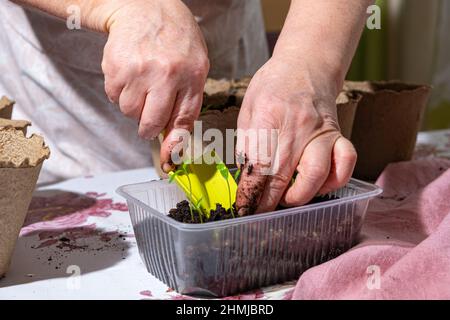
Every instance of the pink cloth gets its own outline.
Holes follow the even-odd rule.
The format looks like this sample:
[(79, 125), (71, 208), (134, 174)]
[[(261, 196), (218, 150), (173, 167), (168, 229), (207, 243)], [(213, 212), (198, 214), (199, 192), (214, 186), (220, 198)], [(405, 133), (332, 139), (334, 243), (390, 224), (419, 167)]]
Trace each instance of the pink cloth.
[(363, 228), (361, 242), (350, 251), (328, 262), (308, 270), (300, 277), (293, 294), (293, 299), (450, 299), (450, 160), (434, 158), (394, 164), (388, 166), (376, 183), (384, 189), (384, 193), (379, 197), (371, 201)]

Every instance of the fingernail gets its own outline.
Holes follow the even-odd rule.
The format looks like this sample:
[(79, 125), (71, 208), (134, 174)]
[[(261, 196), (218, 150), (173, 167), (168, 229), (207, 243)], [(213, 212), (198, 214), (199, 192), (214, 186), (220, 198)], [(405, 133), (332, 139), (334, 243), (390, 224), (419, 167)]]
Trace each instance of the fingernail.
[(167, 173), (173, 170), (174, 168), (173, 164), (171, 164), (167, 162), (162, 165), (162, 170), (166, 173)]
[(244, 207), (242, 207), (238, 209), (238, 215), (242, 217), (243, 216), (248, 215), (249, 211), (248, 208)]

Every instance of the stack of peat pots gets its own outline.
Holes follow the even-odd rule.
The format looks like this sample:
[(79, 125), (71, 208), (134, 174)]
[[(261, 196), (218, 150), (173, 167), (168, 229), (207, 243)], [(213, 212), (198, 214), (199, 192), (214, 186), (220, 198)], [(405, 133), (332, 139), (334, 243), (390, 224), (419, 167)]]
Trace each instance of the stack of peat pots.
[(34, 190), (36, 185), (43, 161), (48, 158), (50, 153), (48, 148), (45, 144), (43, 138), (34, 134), (27, 138), (26, 132), (30, 122), (22, 120), (10, 120), (14, 102), (4, 97), (0, 99), (0, 278), (4, 276), (9, 268), (10, 262), (20, 230), (24, 222), (32, 196)]

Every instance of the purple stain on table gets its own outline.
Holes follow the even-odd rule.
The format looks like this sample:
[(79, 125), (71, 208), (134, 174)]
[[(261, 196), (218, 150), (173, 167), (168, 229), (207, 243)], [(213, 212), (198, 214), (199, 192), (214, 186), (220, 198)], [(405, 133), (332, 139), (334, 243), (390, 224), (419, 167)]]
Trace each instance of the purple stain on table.
[(140, 296), (141, 295), (149, 297), (153, 297), (153, 295), (151, 291), (149, 290), (144, 290), (140, 292)]
[(291, 289), (290, 289), (284, 293), (281, 299), (282, 300), (292, 300), (292, 297), (294, 292), (294, 288), (293, 288)]
[(85, 195), (89, 197), (98, 198), (103, 197), (108, 193), (101, 193), (93, 191), (89, 191), (91, 192), (86, 192)]
[(225, 297), (221, 299), (223, 300), (257, 300), (266, 299), (264, 292), (262, 290), (258, 289), (259, 290), (250, 291), (250, 292), (237, 295), (233, 296)]
[(90, 216), (106, 218), (112, 214), (112, 211), (117, 211), (126, 212), (128, 209), (125, 203), (117, 202), (113, 202), (112, 198), (101, 198), (107, 194), (94, 192), (89, 192), (84, 195), (68, 192), (64, 192), (58, 195), (47, 197), (33, 197), (29, 208), (28, 215), (25, 221), (24, 226), (21, 230), (20, 236), (26, 236), (34, 234), (43, 230), (47, 231), (52, 230), (59, 231), (84, 225)]

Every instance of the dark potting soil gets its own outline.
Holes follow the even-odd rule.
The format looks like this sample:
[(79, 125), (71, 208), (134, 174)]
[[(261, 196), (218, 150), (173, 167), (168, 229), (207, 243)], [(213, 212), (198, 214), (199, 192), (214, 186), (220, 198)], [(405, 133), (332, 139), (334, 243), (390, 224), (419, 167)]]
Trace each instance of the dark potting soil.
[[(221, 204), (216, 204), (216, 209), (210, 211), (210, 218), (203, 217), (200, 219), (199, 213), (194, 209), (192, 209), (192, 214), (187, 200), (184, 200), (176, 204), (176, 208), (171, 209), (168, 216), (180, 222), (187, 223), (201, 223), (225, 220), (233, 218), (233, 213), (237, 212), (235, 207), (233, 203), (233, 212), (230, 209), (227, 210), (220, 205)], [(192, 215), (195, 218), (192, 221)]]
[[(210, 216), (211, 217), (207, 218), (203, 216), (201, 220), (198, 212), (194, 209), (190, 210), (189, 203), (187, 200), (180, 201), (182, 202), (177, 203), (176, 208), (170, 209), (168, 216), (175, 220), (185, 223), (202, 223), (218, 221), (231, 219), (238, 216), (235, 204), (233, 204), (233, 210), (223, 208), (220, 204), (216, 204), (216, 209), (210, 211)], [(312, 199), (308, 204), (315, 204), (333, 200), (339, 199), (339, 197), (332, 195), (325, 195), (323, 196), (318, 196)], [(286, 209), (284, 207), (279, 207), (276, 210)]]

